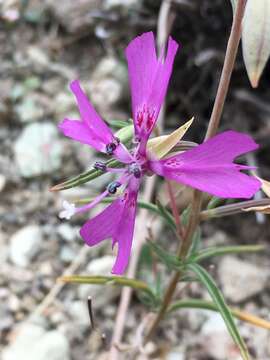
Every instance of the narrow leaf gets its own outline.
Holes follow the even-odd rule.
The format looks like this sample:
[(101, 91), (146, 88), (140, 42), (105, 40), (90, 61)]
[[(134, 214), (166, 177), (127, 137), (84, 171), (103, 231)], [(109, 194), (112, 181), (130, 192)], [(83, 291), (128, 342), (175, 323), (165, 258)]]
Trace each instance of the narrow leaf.
[(101, 285), (125, 286), (131, 287), (131, 288), (142, 291), (146, 293), (153, 298), (155, 298), (154, 294), (153, 293), (146, 283), (142, 281), (119, 276), (92, 276), (76, 275), (72, 275), (70, 276), (64, 276), (57, 279), (58, 281), (66, 283), (90, 284)]
[(243, 25), (242, 42), (244, 62), (246, 67), (251, 84), (255, 89), (258, 85), (260, 78), (270, 54), (270, 0), (248, 0), (246, 7)]
[[(168, 308), (168, 313), (171, 313), (178, 310), (178, 309), (187, 308), (205, 309), (206, 310), (214, 311), (218, 312), (219, 310), (217, 306), (212, 302), (198, 299), (187, 299), (185, 300), (181, 300), (174, 303)], [(230, 308), (230, 310), (233, 316), (243, 321), (262, 328), (270, 330), (270, 322), (253, 315), (246, 312), (241, 311), (237, 309)]]
[(171, 213), (158, 201), (157, 202), (157, 206), (160, 213), (166, 221), (169, 226), (174, 230), (176, 230), (176, 227), (174, 219)]
[(149, 245), (157, 256), (168, 268), (168, 269), (172, 270), (177, 268), (178, 270), (182, 265), (183, 267), (183, 263), (179, 260), (179, 258), (166, 251), (160, 246), (154, 242), (150, 241), (148, 241)]
[(216, 256), (221, 256), (229, 254), (230, 254), (253, 253), (265, 250), (265, 246), (261, 245), (244, 245), (240, 246), (232, 246), (216, 247), (205, 249), (196, 254), (190, 258), (188, 259), (194, 261), (192, 262), (197, 262)]
[(247, 348), (234, 322), (232, 314), (229, 308), (226, 304), (222, 294), (217, 287), (213, 279), (209, 273), (203, 268), (199, 265), (194, 263), (188, 265), (189, 269), (195, 273), (203, 284), (204, 284), (208, 291), (213, 301), (224, 320), (224, 321), (231, 336), (234, 341), (239, 348), (242, 356), (244, 360), (250, 360)]
[(168, 154), (171, 149), (180, 141), (193, 122), (194, 118), (193, 118), (187, 122), (169, 135), (165, 135), (153, 138), (148, 141), (148, 149), (155, 157), (155, 158), (159, 159), (163, 157), (167, 154)]

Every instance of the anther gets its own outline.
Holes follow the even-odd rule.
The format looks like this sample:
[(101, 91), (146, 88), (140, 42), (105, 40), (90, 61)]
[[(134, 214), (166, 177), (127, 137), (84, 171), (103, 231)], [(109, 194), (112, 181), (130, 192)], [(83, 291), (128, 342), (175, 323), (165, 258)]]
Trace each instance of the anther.
[(108, 186), (107, 189), (110, 194), (115, 194), (117, 190), (117, 187), (118, 189), (121, 185), (121, 183), (117, 181), (115, 181), (111, 182)]
[(94, 166), (93, 166), (95, 170), (99, 170), (105, 172), (106, 172), (107, 168), (106, 164), (102, 162), (98, 161), (96, 162), (95, 162)]
[(106, 151), (107, 155), (113, 155), (113, 153), (117, 147), (120, 143), (120, 139), (116, 137), (115, 137), (113, 141), (113, 142), (110, 143), (106, 145)]
[(129, 172), (134, 175), (135, 178), (140, 178), (141, 176), (141, 167), (135, 163), (133, 163), (129, 165)]

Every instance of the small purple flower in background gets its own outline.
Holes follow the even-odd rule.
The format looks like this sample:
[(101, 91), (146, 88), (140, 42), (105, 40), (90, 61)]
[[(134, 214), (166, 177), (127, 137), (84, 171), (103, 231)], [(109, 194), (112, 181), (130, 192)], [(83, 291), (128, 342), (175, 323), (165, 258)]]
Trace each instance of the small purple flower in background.
[(127, 46), (126, 53), (131, 89), (132, 107), (135, 135), (135, 147), (129, 151), (113, 134), (89, 102), (77, 80), (71, 83), (71, 89), (76, 97), (82, 121), (77, 121), (66, 119), (59, 125), (60, 130), (67, 136), (82, 143), (87, 144), (99, 151), (116, 158), (123, 164), (123, 168), (113, 169), (98, 161), (94, 167), (105, 172), (119, 173), (119, 179), (109, 184), (106, 190), (92, 202), (80, 208), (76, 208), (74, 204), (63, 202), (64, 210), (60, 213), (60, 217), (69, 219), (74, 214), (91, 209), (109, 194), (115, 194), (120, 187), (124, 189), (121, 195), (99, 214), (85, 223), (81, 228), (80, 233), (85, 242), (90, 246), (95, 245), (108, 238), (112, 238), (112, 245), (118, 244), (118, 254), (111, 273), (122, 274), (125, 270), (128, 263), (132, 244), (139, 187), (146, 172), (151, 171), (165, 177), (220, 197), (229, 198), (251, 198), (261, 186), (260, 181), (240, 172), (248, 167), (232, 163), (234, 158), (251, 150), (255, 150), (259, 146), (248, 136), (232, 131), (222, 133), (193, 149), (162, 160), (153, 159), (153, 154), (148, 154), (147, 147), (147, 142), (158, 118), (159, 112), (166, 93), (178, 44), (170, 37), (168, 42), (167, 53), (164, 48), (159, 59), (156, 54), (153, 32), (149, 32), (137, 37)]

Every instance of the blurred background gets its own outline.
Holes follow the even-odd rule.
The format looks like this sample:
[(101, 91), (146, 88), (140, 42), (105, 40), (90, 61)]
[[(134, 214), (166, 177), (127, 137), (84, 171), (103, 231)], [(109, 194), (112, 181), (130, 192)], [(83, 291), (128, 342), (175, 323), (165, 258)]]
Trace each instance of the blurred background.
[[(157, 0), (0, 0), (0, 220), (0, 355), (3, 360), (56, 360), (107, 359), (108, 345), (112, 336), (120, 290), (110, 287), (101, 287), (86, 285), (63, 286), (56, 283), (56, 279), (67, 271), (91, 274), (108, 274), (114, 261), (109, 243), (96, 248), (87, 249), (78, 235), (78, 229), (87, 217), (75, 217), (69, 222), (58, 219), (62, 200), (92, 196), (109, 183), (107, 178), (101, 178), (88, 185), (60, 193), (49, 193), (49, 187), (90, 168), (96, 158), (95, 153), (89, 148), (65, 138), (58, 132), (57, 125), (64, 117), (77, 118), (77, 107), (67, 84), (78, 77), (98, 112), (107, 120), (127, 120), (131, 115), (127, 71), (124, 50), (131, 39), (143, 32), (156, 29), (161, 1)], [(194, 116), (196, 120), (185, 139), (198, 142), (202, 141), (211, 112), (221, 71), (232, 18), (230, 0), (174, 0), (171, 11), (175, 18), (171, 35), (182, 45), (176, 59), (167, 99), (167, 110), (165, 120), (165, 132), (172, 130)], [(138, 355), (137, 359), (202, 360), (240, 359), (218, 314), (197, 310), (184, 310), (167, 319), (145, 355)], [(263, 178), (270, 179), (270, 96), (269, 87), (270, 65), (266, 67), (259, 89), (252, 90), (245, 71), (240, 50), (222, 121), (222, 129), (234, 129), (250, 133), (262, 147), (246, 161), (259, 167), (259, 173)], [(240, 257), (228, 256), (208, 264), (224, 293), (229, 303), (270, 320), (269, 249), (262, 254)], [(252, 213), (203, 224), (204, 246), (232, 244), (269, 244), (269, 218), (258, 218)], [(270, 332), (241, 323), (240, 329), (254, 359), (266, 360), (270, 358)], [(147, 311), (135, 295), (126, 318), (125, 341), (133, 343), (138, 327)], [(95, 321), (100, 331), (106, 334), (106, 343), (102, 342), (99, 331), (91, 331), (87, 308), (87, 298), (92, 295)], [(139, 276), (150, 280), (152, 268), (148, 266), (146, 250), (139, 268)], [(207, 295), (197, 283), (182, 291), (190, 296), (203, 298)], [(160, 228), (160, 236), (167, 249), (174, 249), (173, 237)], [(164, 286), (169, 278), (164, 269), (160, 269)], [(129, 355), (123, 351), (118, 359), (130, 359)], [(160, 185), (158, 195), (162, 197), (164, 190)], [(179, 206), (184, 206), (180, 197)]]

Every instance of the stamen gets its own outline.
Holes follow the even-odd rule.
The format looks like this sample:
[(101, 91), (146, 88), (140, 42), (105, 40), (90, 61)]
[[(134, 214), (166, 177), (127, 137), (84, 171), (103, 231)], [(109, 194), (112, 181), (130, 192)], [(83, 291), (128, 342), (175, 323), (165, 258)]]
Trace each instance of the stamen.
[(106, 145), (106, 151), (107, 155), (113, 155), (113, 153), (116, 149), (117, 147), (120, 143), (120, 139), (116, 137), (115, 137), (113, 141), (113, 142), (110, 143)]
[(121, 182), (116, 181), (112, 182), (108, 185), (107, 190), (110, 194), (115, 194), (117, 190), (117, 188), (121, 186), (123, 184), (119, 183)]
[(105, 172), (107, 171), (107, 167), (105, 163), (104, 162), (96, 161), (93, 167), (94, 167), (95, 170), (99, 170)]
[(141, 169), (141, 168), (137, 163), (133, 163), (129, 165), (128, 169), (129, 173), (133, 174), (135, 178), (140, 178), (142, 174)]

